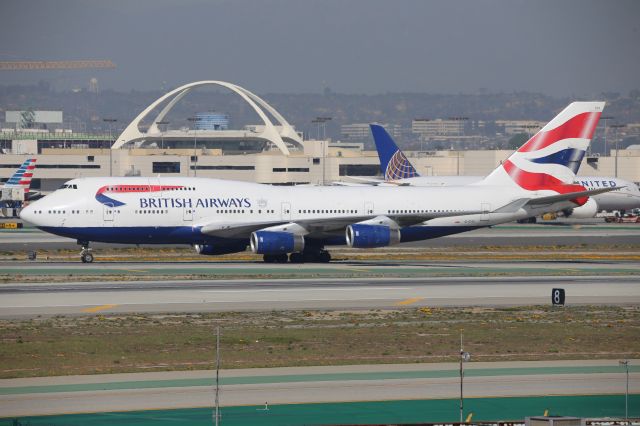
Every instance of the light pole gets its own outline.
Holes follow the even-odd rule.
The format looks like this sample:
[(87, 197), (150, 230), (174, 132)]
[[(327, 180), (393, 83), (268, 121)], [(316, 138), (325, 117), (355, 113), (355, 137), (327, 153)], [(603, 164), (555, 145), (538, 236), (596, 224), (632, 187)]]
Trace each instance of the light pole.
[(196, 123), (201, 120), (200, 119), (199, 117), (191, 117), (187, 119), (189, 120), (187, 121), (194, 122), (194, 143), (193, 149), (194, 165), (194, 177), (197, 177), (198, 157), (196, 153), (196, 147), (197, 139), (196, 141), (197, 133), (197, 127)]
[(526, 124), (521, 127), (524, 129), (527, 136), (527, 142), (530, 138), (530, 129), (536, 128), (540, 127), (539, 126), (531, 124)]
[(118, 122), (117, 121), (117, 119), (111, 118), (105, 118), (104, 117), (103, 122), (109, 123), (109, 172), (109, 176), (112, 176), (112, 148), (111, 146), (113, 141), (112, 140), (112, 123)]
[(617, 130), (626, 126), (625, 124), (611, 124), (613, 125), (609, 126), (616, 129), (615, 138), (615, 148), (616, 152), (615, 157), (615, 176), (617, 179), (618, 175), (618, 155), (619, 131)]
[(629, 360), (622, 360), (624, 361), (619, 361), (619, 365), (624, 366), (626, 371), (626, 383), (625, 402), (625, 420), (628, 421), (628, 404), (629, 382)]
[(610, 120), (614, 118), (613, 116), (601, 116), (600, 119), (604, 121), (604, 129), (603, 133), (604, 145), (604, 151), (603, 155), (606, 155), (608, 146), (607, 145), (607, 128), (608, 120)]
[(325, 168), (326, 152), (326, 122), (332, 120), (332, 117), (317, 117), (311, 121), (318, 125), (317, 130), (317, 136), (320, 140), (320, 130), (322, 127), (322, 141), (321, 139), (322, 145), (322, 185), (325, 186), (325, 180), (326, 172)]
[(165, 125), (165, 129), (163, 133), (162, 128), (160, 128), (161, 132), (161, 149), (164, 149), (164, 140), (163, 142), (164, 133), (167, 129), (167, 127), (166, 126), (170, 123), (167, 121), (158, 121), (157, 120), (156, 125), (160, 126)]
[(216, 376), (215, 399), (215, 410), (214, 417), (215, 415), (214, 422), (215, 426), (218, 426), (220, 417), (219, 410), (219, 376), (220, 354), (220, 330), (219, 325), (216, 329)]
[(464, 370), (463, 363), (470, 361), (471, 356), (470, 353), (464, 351), (463, 346), (463, 334), (461, 331), (460, 338), (460, 357), (459, 361), (460, 365), (459, 369), (460, 381), (460, 407), (459, 405), (460, 413), (460, 423), (464, 422), (463, 421), (463, 386)]
[[(458, 121), (462, 124), (459, 127), (460, 132), (462, 137), (464, 137), (465, 133), (465, 129), (466, 123), (469, 119), (469, 117), (463, 116), (456, 116), (454, 117), (449, 117), (449, 120)], [(460, 144), (458, 144), (458, 146), (456, 150), (457, 155), (456, 156), (457, 160), (456, 165), (457, 172), (456, 173), (459, 177), (460, 167), (460, 153), (459, 155), (460, 148)]]

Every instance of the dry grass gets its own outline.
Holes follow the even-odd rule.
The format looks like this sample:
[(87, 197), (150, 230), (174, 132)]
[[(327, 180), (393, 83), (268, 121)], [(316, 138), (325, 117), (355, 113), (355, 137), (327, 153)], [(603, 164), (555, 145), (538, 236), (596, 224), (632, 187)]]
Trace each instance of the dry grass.
[(454, 360), (459, 349), (459, 332), (464, 329), (466, 348), (476, 360), (593, 359), (597, 358), (640, 357), (640, 307), (529, 307), (523, 308), (489, 309), (468, 308), (338, 311), (293, 311), (283, 312), (65, 317), (16, 321), (0, 321), (0, 378), (58, 375), (195, 369), (212, 368), (215, 324), (223, 327), (222, 354), (224, 368), (235, 368), (338, 364), (438, 362)]

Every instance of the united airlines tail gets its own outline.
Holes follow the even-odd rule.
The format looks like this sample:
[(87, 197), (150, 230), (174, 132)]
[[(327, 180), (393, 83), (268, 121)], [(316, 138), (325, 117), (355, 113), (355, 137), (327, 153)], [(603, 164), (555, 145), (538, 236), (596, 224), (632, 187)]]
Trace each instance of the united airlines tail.
[(483, 180), (476, 184), (481, 185), (493, 185), (497, 186), (516, 185), (524, 189), (532, 191), (541, 190), (551, 190), (561, 193), (573, 192), (584, 188), (579, 185), (573, 185), (574, 180), (581, 161), (592, 138), (604, 106), (605, 102), (574, 102), (569, 105)]
[(398, 147), (384, 127), (378, 124), (370, 124), (370, 126), (380, 161), (380, 167), (385, 181), (394, 180), (417, 177), (418, 173), (401, 150)]
[(35, 168), (36, 158), (31, 158), (26, 160), (19, 168), (5, 183), (4, 188), (15, 188), (20, 187), (24, 188), (25, 193), (28, 193), (30, 188), (33, 172)]

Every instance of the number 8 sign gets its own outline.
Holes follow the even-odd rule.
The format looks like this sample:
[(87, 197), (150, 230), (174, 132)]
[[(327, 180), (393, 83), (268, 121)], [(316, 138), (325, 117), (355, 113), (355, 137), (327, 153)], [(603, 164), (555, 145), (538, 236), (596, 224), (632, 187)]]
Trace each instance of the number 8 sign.
[(553, 288), (551, 297), (553, 306), (554, 305), (564, 305), (565, 303), (565, 290), (561, 288)]

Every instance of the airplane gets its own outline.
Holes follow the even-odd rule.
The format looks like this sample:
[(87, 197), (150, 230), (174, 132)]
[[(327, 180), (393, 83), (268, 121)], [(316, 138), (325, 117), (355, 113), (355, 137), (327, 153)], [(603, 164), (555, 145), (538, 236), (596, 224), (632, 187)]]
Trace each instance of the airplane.
[(30, 187), (32, 179), (33, 171), (35, 168), (36, 158), (28, 158), (23, 163), (9, 179), (4, 184), (0, 189), (0, 206), (4, 216), (9, 216), (11, 210), (20, 208), (24, 202), (32, 199), (38, 195), (38, 192), (30, 191)]
[[(385, 129), (380, 124), (371, 124), (370, 126), (380, 161), (380, 166), (385, 182), (394, 185), (427, 186), (431, 187), (467, 185), (479, 182), (484, 178), (480, 176), (421, 176)], [(620, 211), (632, 210), (640, 207), (640, 189), (632, 182), (620, 178), (606, 177), (577, 176), (573, 183), (581, 185), (588, 189), (605, 188), (616, 188), (616, 190), (596, 195), (585, 205), (561, 212), (567, 217), (582, 218), (594, 218), (598, 212), (619, 210)], [(544, 161), (564, 162), (577, 174), (584, 152), (562, 152), (557, 153), (555, 158), (549, 158)], [(368, 184), (380, 184), (384, 181), (368, 179)]]
[[(468, 186), (437, 188), (409, 186), (403, 187), (270, 186), (264, 184), (193, 177), (121, 177), (81, 178), (70, 180), (57, 190), (23, 209), (20, 217), (47, 232), (77, 240), (82, 247), (81, 262), (91, 263), (94, 259), (89, 246), (90, 242), (137, 244), (190, 244), (202, 255), (216, 255), (245, 251), (248, 246), (268, 263), (328, 262), (331, 258), (325, 246), (344, 245), (355, 248), (372, 248), (431, 238), (420, 223), (453, 217), (464, 222), (467, 227), (481, 227), (487, 221), (502, 223), (551, 211), (557, 211), (586, 204), (590, 196), (612, 190), (608, 188), (590, 190), (572, 183), (575, 175), (570, 168), (536, 161), (562, 149), (585, 151), (604, 106), (604, 102), (578, 102), (570, 105), (542, 130), (544, 138), (526, 144), (482, 181)], [(566, 131), (562, 134), (544, 133), (549, 125), (556, 127), (559, 122)], [(573, 125), (575, 119), (583, 120), (580, 125)]]

